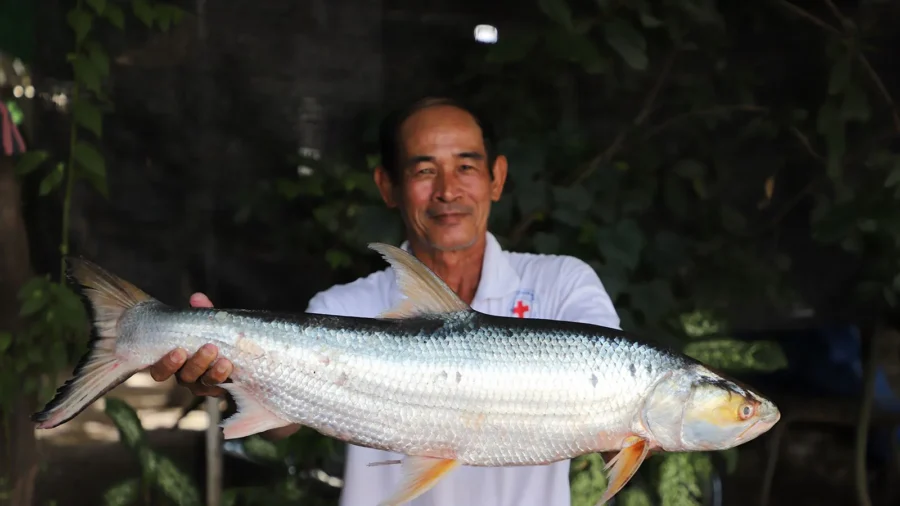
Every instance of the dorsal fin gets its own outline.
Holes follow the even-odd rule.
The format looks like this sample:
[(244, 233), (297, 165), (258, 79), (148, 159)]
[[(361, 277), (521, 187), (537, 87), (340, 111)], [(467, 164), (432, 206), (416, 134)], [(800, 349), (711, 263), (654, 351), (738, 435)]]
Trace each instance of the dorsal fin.
[(406, 298), (392, 308), (379, 315), (380, 318), (402, 318), (458, 312), (471, 310), (470, 306), (460, 299), (453, 290), (419, 260), (401, 248), (381, 243), (370, 243), (369, 248), (379, 252), (383, 257), (394, 269), (397, 283), (401, 292)]

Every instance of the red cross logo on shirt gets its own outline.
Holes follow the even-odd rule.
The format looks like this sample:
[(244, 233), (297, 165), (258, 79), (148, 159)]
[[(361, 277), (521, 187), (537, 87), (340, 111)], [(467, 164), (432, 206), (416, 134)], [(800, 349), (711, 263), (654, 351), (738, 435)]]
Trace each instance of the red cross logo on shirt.
[(526, 305), (520, 300), (518, 300), (515, 307), (514, 306), (513, 313), (519, 318), (524, 318), (525, 313), (529, 312), (530, 306)]

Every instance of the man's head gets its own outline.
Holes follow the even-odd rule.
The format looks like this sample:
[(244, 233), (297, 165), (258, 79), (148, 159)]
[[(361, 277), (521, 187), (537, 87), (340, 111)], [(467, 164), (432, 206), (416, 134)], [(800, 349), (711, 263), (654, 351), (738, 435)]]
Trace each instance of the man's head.
[(389, 116), (382, 125), (380, 134), (382, 165), (376, 169), (375, 180), (388, 207), (398, 207), (406, 225), (408, 234), (417, 242), (440, 251), (456, 251), (473, 246), (485, 236), (491, 203), (500, 198), (507, 174), (507, 163), (505, 157), (497, 155), (492, 131), (489, 125), (468, 109), (449, 99), (424, 99)]

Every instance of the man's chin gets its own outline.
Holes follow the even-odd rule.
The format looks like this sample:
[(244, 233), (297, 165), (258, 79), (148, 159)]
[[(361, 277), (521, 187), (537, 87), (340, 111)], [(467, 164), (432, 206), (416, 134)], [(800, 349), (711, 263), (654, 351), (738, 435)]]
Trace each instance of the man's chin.
[(478, 235), (472, 234), (465, 237), (432, 237), (429, 243), (435, 250), (446, 252), (453, 252), (468, 249), (478, 242)]

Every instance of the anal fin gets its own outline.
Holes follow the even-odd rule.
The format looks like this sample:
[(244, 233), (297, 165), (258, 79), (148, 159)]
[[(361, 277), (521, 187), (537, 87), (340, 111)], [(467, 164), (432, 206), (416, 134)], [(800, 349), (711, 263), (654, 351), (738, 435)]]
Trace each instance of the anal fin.
[(397, 506), (410, 501), (432, 488), (440, 479), (459, 465), (459, 461), (455, 460), (428, 457), (408, 456), (402, 460), (402, 470), (403, 476), (397, 490), (388, 498), (379, 503), (379, 506)]
[(650, 446), (648, 441), (637, 436), (631, 436), (626, 438), (624, 447), (606, 465), (603, 471), (609, 471), (607, 487), (596, 506), (603, 505), (619, 492), (631, 479), (647, 457)]
[(224, 383), (219, 385), (229, 392), (233, 397), (237, 405), (238, 412), (222, 422), (220, 426), (223, 430), (224, 439), (232, 439), (246, 437), (251, 435), (286, 426), (292, 423), (278, 417), (266, 408), (243, 387), (235, 383)]

